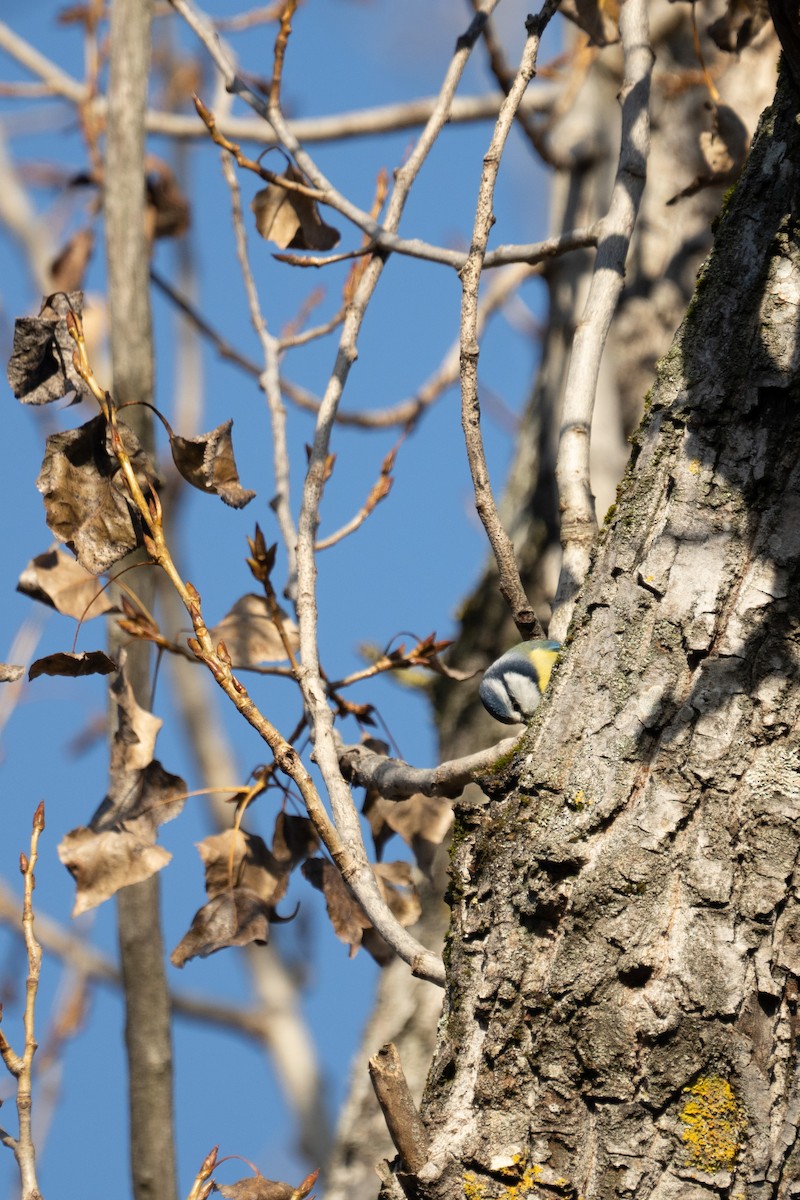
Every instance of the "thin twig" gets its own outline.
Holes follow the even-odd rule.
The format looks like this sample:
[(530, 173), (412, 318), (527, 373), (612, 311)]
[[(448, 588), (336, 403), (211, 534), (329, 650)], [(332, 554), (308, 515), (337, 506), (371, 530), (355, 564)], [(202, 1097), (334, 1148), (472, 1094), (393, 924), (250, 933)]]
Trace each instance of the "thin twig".
[[(379, 476), (372, 488), (365, 502), (352, 519), (334, 533), (316, 542), (316, 550), (320, 551), (332, 547), (357, 530), (375, 509), (378, 503), (387, 497), (392, 485), (392, 472), (399, 447), (399, 442), (384, 458)], [(404, 437), (399, 440), (404, 441)]]
[(22, 920), (22, 930), (26, 947), (28, 966), (25, 1007), (23, 1016), (24, 1046), (22, 1055), (17, 1055), (0, 1031), (0, 1053), (7, 1068), (16, 1081), (18, 1124), (18, 1135), (16, 1139), (0, 1129), (0, 1140), (13, 1150), (19, 1167), (22, 1200), (42, 1200), (36, 1177), (35, 1150), (31, 1127), (32, 1105), (32, 1065), (37, 1046), (35, 1031), (35, 1009), (41, 968), (42, 952), (34, 931), (33, 891), (35, 886), (35, 868), (38, 856), (38, 841), (44, 826), (44, 802), (40, 802), (33, 817), (29, 856), (20, 853), (20, 867), (24, 885)]
[(562, 565), (550, 625), (550, 636), (563, 642), (573, 613), (575, 596), (586, 575), (597, 529), (589, 469), (591, 425), (600, 366), (608, 331), (624, 282), (625, 264), (645, 182), (650, 137), (649, 104), (651, 76), (654, 57), (650, 43), (647, 0), (624, 0), (620, 12), (620, 29), (625, 59), (625, 77), (621, 91), (622, 125), (619, 163), (609, 208), (601, 223), (601, 231), (589, 292), (575, 336), (565, 388), (556, 471), (561, 514)]
[[(412, 429), (427, 409), (434, 404), (447, 389), (458, 381), (460, 366), (459, 343), (457, 339), (444, 356), (441, 363), (415, 395), (385, 409), (365, 412), (350, 412), (340, 409), (336, 415), (337, 424), (366, 429), (377, 429), (395, 426)], [(505, 304), (509, 297), (523, 282), (539, 273), (535, 268), (522, 263), (505, 269), (492, 279), (479, 302), (478, 317), (478, 337), (482, 335), (490, 317)], [(286, 396), (299, 407), (311, 412), (319, 412), (321, 400), (298, 385), (282, 377), (281, 386)]]
[(195, 327), (215, 348), (222, 358), (235, 364), (256, 378), (260, 376), (262, 369), (258, 363), (244, 355), (223, 338), (185, 297), (179, 294), (166, 279), (159, 274), (154, 267), (150, 268), (150, 277), (152, 282), (187, 318)]
[(241, 194), (235, 171), (227, 154), (223, 153), (221, 159), (223, 173), (230, 192), (236, 249), (252, 323), (260, 341), (264, 358), (264, 368), (259, 374), (259, 382), (267, 401), (271, 420), (275, 495), (270, 505), (275, 512), (287, 555), (287, 593), (292, 594), (296, 576), (296, 547), (297, 533), (290, 505), (290, 469), (286, 427), (286, 411), (283, 403), (279, 374), (280, 349), (279, 340), (269, 332), (259, 301), (258, 293), (250, 265), (247, 241), (241, 203)]
[(274, 49), (273, 74), (270, 90), (270, 105), (278, 105), (280, 101), (280, 87), (287, 44), (291, 31), (291, 20), (297, 7), (298, 0), (285, 0), (280, 18), (280, 25)]
[(247, 30), (260, 23), (271, 23), (279, 18), (283, 6), (280, 1), (260, 8), (249, 9), (242, 13), (223, 18), (219, 17), (214, 20), (218, 30), (229, 32), (239, 32)]
[[(207, 15), (191, 0), (169, 0), (199, 37), (222, 74), (228, 91), (239, 96), (270, 123), (279, 143), (290, 153), (311, 184), (311, 188), (281, 180), (281, 186), (307, 194), (338, 211), (370, 238), (375, 247), (385, 252), (396, 252), (443, 263), (459, 269), (463, 262), (463, 255), (416, 240), (399, 239), (397, 232), (399, 221), (387, 219), (382, 227), (370, 214), (359, 208), (333, 186), (304, 148), (290, 123), (286, 121), (278, 106), (267, 102), (254, 91), (238, 71), (232, 52), (221, 41)], [(418, 141), (418, 147), (425, 147), (418, 162), (411, 171), (409, 160), (401, 170), (403, 177), (414, 178), (430, 147), (427, 143), (433, 129), (435, 138), (441, 130), (442, 94)], [(456, 56), (470, 52), (482, 27), (482, 20), (458, 41)], [(241, 165), (265, 178), (272, 177), (262, 167), (242, 154), (240, 147), (227, 146)], [(225, 144), (212, 114), (200, 104), (198, 110), (214, 138), (221, 144)], [(539, 261), (537, 248), (522, 248), (525, 261)], [(484, 0), (485, 16), (493, 10), (499, 0)], [(501, 261), (521, 261), (515, 247), (510, 257), (506, 256)], [(407, 193), (407, 186), (399, 188), (396, 182), (394, 197)], [(447, 112), (454, 97), (448, 92)]]
[[(275, 254), (276, 259), (294, 266), (318, 268), (359, 257), (379, 249), (445, 265), (462, 270), (469, 256), (464, 252), (434, 245), (417, 238), (404, 239), (386, 225), (381, 226), (373, 212), (367, 213), (355, 206), (333, 187), (306, 155), (305, 160), (316, 180), (313, 186), (271, 171), (260, 161), (246, 155), (239, 144), (221, 134), (215, 114), (195, 95), (194, 104), (213, 141), (233, 156), (240, 167), (253, 173), (266, 182), (332, 207), (356, 225), (366, 236), (366, 244), (358, 249), (323, 258), (311, 255)], [(590, 227), (532, 244), (500, 246), (493, 252), (485, 254), (483, 265), (486, 269), (517, 262), (536, 263), (596, 242), (597, 229)], [(300, 161), (303, 153), (289, 126), (277, 113), (274, 119), (283, 136), (290, 138), (292, 155)], [(177, 4), (188, 0), (172, 0)]]
[[(460, 273), (469, 258), (467, 252), (434, 245), (418, 239), (405, 239), (393, 236), (384, 229), (368, 247), (323, 258), (311, 255), (273, 254), (276, 260), (300, 267), (318, 268), (357, 257), (379, 248), (406, 256), (451, 267)], [(533, 243), (502, 245), (486, 253), (482, 269), (492, 269), (517, 263), (532, 266), (578, 249), (596, 245), (600, 230), (599, 223)]]
[(534, 74), (542, 32), (557, 8), (558, 0), (546, 0), (538, 18), (529, 17), (527, 22), (528, 34), (519, 69), (500, 112), (484, 162), (469, 256), (460, 274), (462, 286), (461, 329), (461, 373), (462, 421), (477, 510), (485, 528), (498, 566), (500, 591), (508, 604), (522, 639), (541, 637), (543, 632), (531, 607), (521, 581), (512, 542), (502, 525), (492, 492), (481, 433), (478, 382), (478, 291), (489, 236), (494, 220), (493, 205), (494, 189), (503, 151), (523, 94)]

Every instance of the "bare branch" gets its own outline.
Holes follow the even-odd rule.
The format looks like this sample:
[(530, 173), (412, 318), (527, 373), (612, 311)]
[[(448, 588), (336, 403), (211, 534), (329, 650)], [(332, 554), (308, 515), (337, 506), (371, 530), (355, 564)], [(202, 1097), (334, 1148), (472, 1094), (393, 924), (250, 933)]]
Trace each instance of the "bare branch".
[(521, 742), (518, 736), (504, 739), (492, 747), (462, 758), (444, 762), (433, 768), (420, 768), (412, 766), (398, 759), (388, 758), (362, 745), (339, 745), (339, 761), (344, 775), (355, 786), (376, 789), (384, 799), (397, 801), (404, 800), (415, 794), (453, 798), (461, 794), (467, 784), (474, 781), (483, 773), (495, 766), (498, 760), (507, 758)]
[[(439, 398), (446, 389), (457, 382), (460, 368), (459, 345), (457, 339), (444, 357), (440, 365), (415, 395), (382, 410), (359, 412), (337, 411), (336, 424), (366, 429), (386, 428), (396, 426), (407, 428), (413, 427), (426, 410)], [(517, 264), (498, 273), (480, 299), (478, 313), (478, 337), (482, 334), (490, 317), (505, 304), (509, 297), (524, 281), (538, 273), (536, 269), (525, 264)], [(305, 389), (283, 377), (280, 385), (288, 398), (299, 407), (314, 412), (319, 412), (321, 401)]]
[[(436, 97), (425, 97), (405, 102), (356, 110), (330, 116), (291, 120), (289, 125), (297, 139), (305, 144), (318, 144), (414, 128), (426, 124), (436, 104)], [(60, 96), (77, 104), (91, 103), (92, 113), (101, 119), (106, 113), (106, 100), (100, 96), (92, 100), (85, 85), (66, 72), (0, 21), (0, 48), (40, 79), (46, 89), (44, 94)], [(147, 132), (198, 141), (206, 135), (193, 116), (150, 109), (145, 116)], [(449, 119), (450, 124), (470, 123), (496, 118), (503, 97), (495, 92), (482, 95), (454, 98)], [(220, 131), (227, 137), (268, 146), (278, 144), (278, 138), (262, 118), (226, 116), (219, 121)], [(556, 85), (539, 83), (535, 93), (525, 98), (520, 108), (527, 113), (548, 113), (560, 89)], [(223, 22), (217, 21), (217, 28), (224, 28)]]
[[(306, 255), (274, 254), (277, 260), (296, 266), (320, 268), (335, 263), (358, 257), (379, 247), (402, 255), (449, 266), (460, 272), (469, 258), (466, 252), (438, 246), (416, 239), (404, 239), (391, 235), (384, 230), (368, 247), (325, 257)], [(483, 263), (484, 270), (518, 263), (532, 266), (552, 258), (558, 257), (575, 249), (597, 245), (599, 223), (534, 243), (502, 245), (486, 253)]]
[(0, 49), (4, 50), (19, 63), (44, 82), (53, 93), (64, 97), (79, 105), (90, 99), (88, 90), (84, 84), (70, 75), (16, 33), (4, 22), (0, 21)]
[(276, 514), (288, 560), (288, 593), (292, 595), (296, 574), (296, 551), (297, 533), (290, 506), (290, 471), (286, 429), (286, 414), (282, 397), (279, 375), (280, 348), (278, 339), (270, 334), (260, 306), (257, 290), (250, 266), (246, 235), (241, 204), (241, 195), (235, 171), (227, 154), (223, 152), (221, 157), (223, 173), (230, 190), (237, 255), (244, 284), (251, 321), (260, 340), (264, 357), (264, 368), (259, 377), (259, 383), (266, 397), (271, 419), (273, 451), (273, 468), (276, 492), (271, 505)]
[(560, 500), (563, 559), (550, 628), (550, 636), (563, 642), (573, 613), (574, 599), (586, 574), (597, 528), (589, 465), (591, 425), (601, 360), (609, 328), (624, 282), (625, 264), (645, 181), (650, 139), (649, 100), (654, 55), (650, 44), (647, 0), (624, 0), (620, 10), (620, 28), (625, 58), (625, 79), (620, 93), (622, 105), (622, 127), (619, 163), (609, 208), (601, 223), (601, 232), (588, 296), (575, 336), (565, 389), (556, 472)]
[(507, 602), (522, 638), (540, 637), (543, 633), (523, 588), (512, 543), (501, 522), (492, 491), (486, 462), (480, 425), (480, 410), (478, 384), (478, 362), (480, 350), (478, 338), (478, 292), (489, 235), (494, 222), (493, 203), (494, 189), (504, 148), (523, 94), (534, 74), (542, 32), (556, 9), (558, 0), (546, 0), (538, 18), (528, 17), (528, 34), (519, 69), (500, 112), (484, 162), (469, 255), (460, 273), (462, 284), (461, 330), (461, 369), (462, 423), (475, 496), (476, 508), (486, 530), (499, 570), (501, 592)]
[(14, 1138), (0, 1129), (0, 1140), (14, 1152), (19, 1170), (22, 1200), (42, 1200), (37, 1181), (34, 1145), (31, 1126), (32, 1106), (32, 1064), (38, 1045), (35, 1034), (35, 1012), (42, 958), (42, 951), (34, 931), (33, 891), (35, 886), (34, 872), (38, 856), (38, 841), (44, 826), (44, 803), (40, 802), (33, 819), (29, 855), (20, 854), (20, 868), (23, 878), (22, 932), (26, 948), (28, 967), (25, 1004), (23, 1017), (24, 1045), (22, 1056), (14, 1052), (2, 1033), (0, 1033), (0, 1053), (7, 1068), (15, 1079), (18, 1120), (18, 1137)]
[(428, 1159), (429, 1141), (426, 1129), (412, 1098), (402, 1067), (396, 1045), (389, 1043), (369, 1060), (369, 1071), (374, 1090), (384, 1116), (392, 1140), (408, 1170), (414, 1174), (420, 1171)]
[[(285, 118), (276, 104), (265, 102), (239, 74), (231, 51), (224, 46), (209, 19), (191, 0), (170, 0), (204, 44), (223, 76), (227, 90), (240, 96), (271, 125), (279, 144), (287, 149), (313, 186), (307, 190), (300, 185), (290, 185), (295, 190), (305, 191), (319, 202), (331, 206), (368, 235), (375, 247), (387, 252), (397, 252), (459, 268), (464, 264), (464, 254), (427, 244), (417, 239), (402, 239), (397, 236), (399, 212), (395, 221), (389, 217), (382, 227), (372, 215), (357, 207), (335, 188), (304, 149), (293, 127)], [(415, 165), (408, 161), (399, 173), (409, 182), (401, 187), (396, 186), (394, 196), (405, 195), (443, 124), (441, 117), (445, 95), (444, 89), (419, 139)], [(557, 246), (552, 240), (535, 246), (501, 248), (504, 252), (493, 265), (519, 261), (534, 262), (569, 248), (559, 238)], [(266, 177), (264, 170), (241, 154), (237, 146), (234, 152), (241, 164)], [(456, 55), (468, 54), (474, 45), (472, 40), (460, 39)], [(446, 110), (448, 114), (454, 94), (446, 83)], [(222, 144), (215, 121), (213, 126), (203, 115), (212, 134)], [(484, 7), (487, 14), (496, 6), (497, 0), (485, 0)], [(517, 108), (521, 100), (521, 92), (514, 102)], [(588, 231), (578, 231), (585, 237)]]
[(252, 376), (260, 377), (262, 368), (255, 362), (244, 355), (223, 338), (186, 298), (178, 293), (167, 280), (151, 267), (150, 276), (152, 282), (185, 316), (191, 323), (214, 347), (222, 358), (235, 364)]

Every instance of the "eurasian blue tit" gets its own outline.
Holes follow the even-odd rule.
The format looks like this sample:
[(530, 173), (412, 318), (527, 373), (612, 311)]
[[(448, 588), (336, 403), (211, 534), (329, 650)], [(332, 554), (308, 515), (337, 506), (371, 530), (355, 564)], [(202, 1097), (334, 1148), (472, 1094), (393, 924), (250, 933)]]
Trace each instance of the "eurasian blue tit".
[(516, 645), (491, 664), (485, 672), (479, 690), (479, 696), (485, 707), (496, 720), (509, 724), (528, 722), (540, 702), (561, 648), (558, 642), (551, 640), (529, 640)]

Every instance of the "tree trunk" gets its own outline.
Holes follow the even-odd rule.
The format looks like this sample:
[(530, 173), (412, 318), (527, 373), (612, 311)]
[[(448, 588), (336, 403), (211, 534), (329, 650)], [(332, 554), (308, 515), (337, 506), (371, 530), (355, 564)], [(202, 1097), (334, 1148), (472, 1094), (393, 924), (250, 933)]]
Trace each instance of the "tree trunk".
[[(109, 104), (104, 192), (113, 385), (116, 404), (129, 403), (124, 417), (146, 449), (154, 448), (152, 417), (142, 403), (153, 403), (153, 351), (149, 288), (150, 247), (145, 234), (145, 138), (144, 121), (149, 75), (152, 7), (150, 0), (114, 0), (111, 11)], [(158, 875), (119, 891), (117, 900), (120, 959), (125, 995), (125, 1042), (127, 1051), (131, 1181), (134, 1200), (177, 1200), (173, 1098), (173, 1069), (170, 1009), (161, 926)], [(148, 644), (139, 642), (128, 649), (127, 676), (139, 704), (149, 706), (150, 657)], [(155, 594), (153, 572), (145, 571), (135, 585), (143, 603), (152, 608)], [(111, 646), (117, 648), (125, 636), (111, 628)]]
[(431, 1135), (430, 1158), (414, 1185), (418, 1194), (450, 1200), (529, 1196), (700, 1198), (706, 1196), (785, 1197), (800, 1194), (797, 1112), (800, 1099), (794, 1054), (800, 949), (800, 912), (793, 882), (800, 845), (800, 668), (796, 647), (800, 557), (800, 415), (797, 386), (800, 255), (796, 223), (800, 154), (796, 92), (784, 80), (719, 228), (715, 248), (672, 349), (664, 360), (618, 501), (608, 519), (560, 667), (521, 753), (486, 782), (491, 800), (459, 809), (451, 885), (452, 924), (446, 1009), (422, 1111)]

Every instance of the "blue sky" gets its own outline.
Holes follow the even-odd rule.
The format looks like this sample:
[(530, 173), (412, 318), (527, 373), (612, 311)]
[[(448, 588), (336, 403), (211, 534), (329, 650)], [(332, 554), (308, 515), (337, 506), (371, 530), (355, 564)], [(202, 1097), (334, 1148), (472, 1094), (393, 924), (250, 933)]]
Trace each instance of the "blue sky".
[[(320, 557), (321, 658), (330, 675), (341, 676), (362, 664), (361, 642), (386, 643), (400, 630), (451, 635), (458, 605), (476, 578), (487, 550), (473, 507), (456, 391), (449, 391), (400, 450), (392, 494), (354, 536)], [(284, 102), (295, 116), (331, 113), (435, 93), (469, 9), (451, 3), (320, 0), (297, 13), (284, 76)], [(105, 707), (102, 685), (93, 680), (40, 679), (25, 689), (0, 736), (0, 874), (18, 888), (17, 865), (37, 802), (44, 797), (48, 812), (37, 877), (36, 905), (69, 926), (74, 886), (55, 853), (63, 833), (88, 819), (105, 792), (107, 765), (102, 743), (76, 759), (69, 745)], [(180, 1189), (187, 1192), (193, 1172), (211, 1145), (252, 1158), (268, 1176), (298, 1181), (309, 1167), (294, 1155), (290, 1121), (268, 1062), (241, 1039), (177, 1022), (175, 1037)], [(97, 989), (86, 1024), (64, 1053), (59, 1102), (41, 1152), (41, 1183), (48, 1200), (80, 1194), (84, 1200), (128, 1196), (120, 1000), (115, 993)], [(274, 541), (270, 435), (264, 400), (253, 381), (203, 348), (203, 429), (231, 417), (242, 484), (259, 494), (241, 513), (194, 493), (185, 505), (182, 558), (213, 622), (252, 584), (243, 557), (256, 519)], [(344, 404), (351, 409), (383, 407), (407, 396), (433, 371), (458, 332), (459, 281), (449, 268), (397, 259), (390, 261), (366, 320)], [(35, 485), (46, 432), (80, 423), (95, 414), (82, 407), (41, 414), (21, 409), (6, 386), (3, 413), (5, 460), (0, 486), (5, 515), (0, 621), (5, 660), (20, 626), (33, 618), (44, 623), (36, 654), (71, 648), (75, 623), (33, 604), (13, 590), (22, 567), (52, 542)], [(377, 970), (363, 951), (352, 962), (326, 923), (322, 898), (298, 880), (286, 903), (300, 899), (311, 922), (310, 984), (303, 1004), (327, 1074), (332, 1112), (345, 1094), (349, 1062), (370, 1004)], [(204, 314), (244, 353), (259, 358), (232, 249), (228, 196), (215, 150), (198, 141), (188, 154), (188, 189), (193, 208), (191, 238)], [(446, 130), (412, 194), (400, 232), (451, 246), (468, 243), (482, 157), (491, 133), (486, 124)], [(201, 800), (190, 800), (181, 818), (161, 831), (175, 859), (162, 875), (165, 942), (172, 949), (202, 901), (202, 870), (193, 844), (210, 829)], [(48, 105), (47, 132), (30, 132), (40, 104), (0, 99), (0, 116), (10, 152), (28, 182), (40, 164), (56, 162), (71, 171), (87, 165), (80, 138), (66, 109)], [(368, 493), (397, 432), (368, 435), (340, 428), (335, 437), (337, 464), (321, 509), (323, 536), (353, 515)], [(542, 175), (515, 134), (501, 174), (494, 242), (532, 240), (549, 232)], [(312, 285), (328, 289), (318, 315), (335, 310), (346, 265), (310, 275), (276, 262), (250, 229), (252, 262), (265, 314), (274, 332), (291, 320)], [(406, 132), (312, 150), (323, 171), (363, 208), (369, 208), (377, 170), (401, 162), (415, 135)], [(517, 413), (526, 397), (535, 364), (536, 346), (499, 318), (482, 346), (481, 372), (486, 391)], [(352, 698), (377, 704), (404, 756), (420, 765), (434, 762), (435, 738), (423, 699), (381, 680), (352, 690)], [(82, 72), (81, 39), (75, 27), (55, 25), (52, 0), (36, 0), (5, 17), (14, 30), (79, 77)], [(19, 248), (0, 227), (0, 343), (7, 358), (15, 319), (39, 305)], [(247, 999), (246, 972), (236, 951), (168, 971), (171, 985), (231, 999)], [(174, 388), (176, 317), (158, 295), (154, 300), (159, 405), (170, 415)], [(169, 691), (162, 680), (153, 709), (166, 720), (157, 748), (164, 765), (198, 787), (197, 772), (170, 721)], [(320, 393), (334, 359), (335, 339), (288, 356), (283, 371), (298, 383)], [(6, 997), (6, 1033), (16, 1045), (23, 965), (16, 941), (0, 930), (0, 987), (15, 979), (18, 995)], [(30, 198), (49, 222), (62, 221), (64, 235), (79, 226), (86, 198), (68, 200), (57, 189), (29, 183)], [(252, 692), (286, 733), (299, 712), (291, 685), (263, 680)], [(270, 27), (234, 39), (241, 63), (251, 72), (269, 73), (274, 33)], [(220, 703), (217, 710), (236, 748), (242, 780), (265, 755), (253, 732), (232, 719)], [(507, 422), (494, 420), (487, 402), (486, 437), (491, 471), (499, 484), (514, 446)], [(65, 979), (59, 963), (45, 960), (39, 1016), (42, 1043)], [(309, 415), (289, 413), (295, 503), (300, 495), (304, 443), (312, 439)], [(111, 903), (79, 925), (104, 952), (115, 955), (115, 913)], [(522, 49), (525, 6), (513, 2), (504, 11), (512, 59)], [(490, 87), (479, 46), (462, 85), (462, 95)], [(154, 264), (168, 279), (175, 276), (175, 247), (160, 243)], [(0, 1157), (0, 1194), (14, 1195), (14, 1166), (10, 1154)], [(101, 647), (105, 634), (97, 621), (81, 630), (78, 649)], [(1, 1122), (15, 1128), (9, 1081), (0, 1076)], [(251, 827), (271, 832), (275, 802), (264, 801)], [(102, 247), (97, 247), (87, 290), (103, 290)], [(0, 52), (0, 81), (30, 78)], [(275, 931), (276, 944), (296, 950), (297, 929), (286, 924)], [(541, 310), (541, 284), (530, 284), (522, 295), (534, 314)], [(334, 216), (348, 248), (361, 238)], [(169, 160), (173, 148), (154, 138), (150, 150)], [(255, 178), (242, 176), (245, 204), (258, 188)], [(239, 8), (219, 0), (208, 11), (221, 16)], [(545, 56), (555, 54), (557, 30), (545, 39)]]

